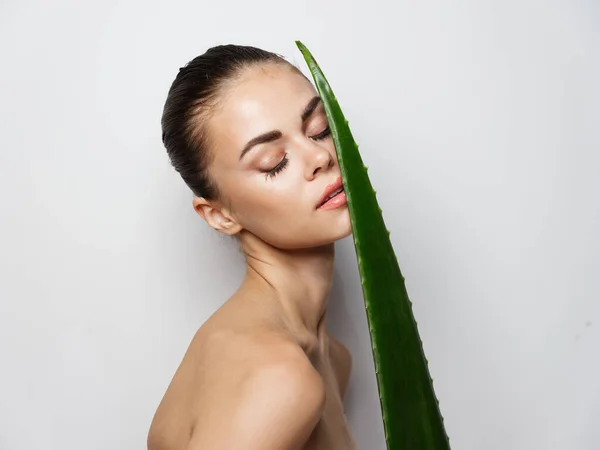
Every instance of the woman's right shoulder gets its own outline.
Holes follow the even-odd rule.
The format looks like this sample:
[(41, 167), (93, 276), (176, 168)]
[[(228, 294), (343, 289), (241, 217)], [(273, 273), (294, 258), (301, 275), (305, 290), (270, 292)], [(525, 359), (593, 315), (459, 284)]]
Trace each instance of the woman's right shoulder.
[(308, 372), (315, 370), (301, 346), (286, 335), (275, 330), (260, 326), (239, 326), (239, 324), (220, 323), (216, 324), (208, 321), (196, 332), (188, 349), (186, 356), (200, 364), (209, 366), (218, 372), (225, 371), (239, 373), (242, 377), (269, 369), (280, 369), (284, 367), (302, 368)]
[(191, 448), (211, 448), (212, 444), (220, 448), (249, 448), (244, 443), (253, 442), (260, 448), (271, 448), (271, 443), (289, 441), (288, 446), (295, 448), (295, 439), (306, 440), (320, 417), (325, 401), (325, 388), (323, 380), (302, 349), (296, 344), (276, 335), (233, 332), (221, 332), (199, 337), (198, 348), (204, 348), (207, 354), (202, 357), (201, 372), (205, 382), (202, 387), (204, 394), (199, 396), (205, 400), (198, 406), (192, 439), (197, 446)]
[(292, 362), (305, 356), (302, 348), (287, 335), (279, 330), (276, 326), (266, 320), (263, 315), (248, 306), (247, 302), (243, 301), (243, 293), (236, 293), (235, 297), (224, 303), (196, 332), (190, 344), (187, 352), (191, 358), (219, 365), (233, 365), (238, 368), (260, 366), (275, 356), (279, 359), (282, 354), (293, 358)]
[(287, 379), (287, 386), (293, 386), (295, 382), (312, 383), (312, 387), (318, 392), (323, 380), (299, 344), (284, 333), (272, 328), (258, 324), (243, 324), (225, 321), (217, 322), (208, 321), (196, 334), (190, 346), (191, 351), (196, 354), (198, 364), (202, 366), (202, 372), (206, 375), (210, 374), (212, 389), (216, 384), (228, 385), (223, 387), (231, 392), (244, 389), (247, 384), (277, 385), (275, 379)]

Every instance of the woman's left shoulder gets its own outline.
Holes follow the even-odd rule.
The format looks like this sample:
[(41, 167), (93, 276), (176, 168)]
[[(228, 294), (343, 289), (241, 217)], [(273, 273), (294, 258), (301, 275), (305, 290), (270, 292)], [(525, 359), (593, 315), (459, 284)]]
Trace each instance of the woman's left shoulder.
[(337, 379), (340, 390), (340, 394), (343, 398), (347, 387), (350, 375), (352, 364), (352, 357), (349, 351), (344, 344), (330, 336), (329, 341), (329, 355), (331, 363)]

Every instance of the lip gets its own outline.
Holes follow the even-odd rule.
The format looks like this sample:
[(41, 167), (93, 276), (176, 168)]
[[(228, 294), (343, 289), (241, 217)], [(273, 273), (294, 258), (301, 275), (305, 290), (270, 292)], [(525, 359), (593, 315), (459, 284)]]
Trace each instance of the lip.
[(343, 188), (343, 184), (341, 175), (335, 181), (328, 185), (326, 187), (319, 201), (316, 206), (317, 209), (321, 207), (325, 202), (328, 196), (340, 188)]

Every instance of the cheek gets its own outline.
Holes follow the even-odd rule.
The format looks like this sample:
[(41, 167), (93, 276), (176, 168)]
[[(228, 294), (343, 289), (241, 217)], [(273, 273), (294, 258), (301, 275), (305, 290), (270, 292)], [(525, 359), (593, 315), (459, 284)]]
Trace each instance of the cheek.
[(266, 180), (261, 176), (248, 183), (241, 184), (232, 197), (232, 209), (242, 225), (252, 231), (252, 228), (260, 228), (266, 225), (281, 225), (291, 222), (297, 222), (299, 218), (307, 212), (298, 191), (291, 186), (278, 185), (275, 180)]
[(326, 143), (326, 147), (329, 152), (332, 156), (332, 157), (335, 162), (337, 166), (338, 164), (338, 159), (333, 139), (330, 135), (330, 137), (328, 137)]

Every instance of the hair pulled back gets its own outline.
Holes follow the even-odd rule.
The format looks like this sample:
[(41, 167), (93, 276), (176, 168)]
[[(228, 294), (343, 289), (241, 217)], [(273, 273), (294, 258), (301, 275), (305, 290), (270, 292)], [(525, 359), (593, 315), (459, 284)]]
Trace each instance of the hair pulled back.
[(244, 69), (257, 64), (269, 63), (286, 64), (295, 68), (280, 55), (250, 46), (228, 45), (219, 45), (211, 48), (182, 67), (171, 86), (165, 103), (161, 122), (162, 128), (162, 140), (173, 166), (196, 196), (203, 197), (208, 200), (215, 199), (219, 196), (217, 186), (208, 174), (209, 153), (207, 146), (206, 119), (218, 101), (220, 92), (226, 82), (233, 80)]

